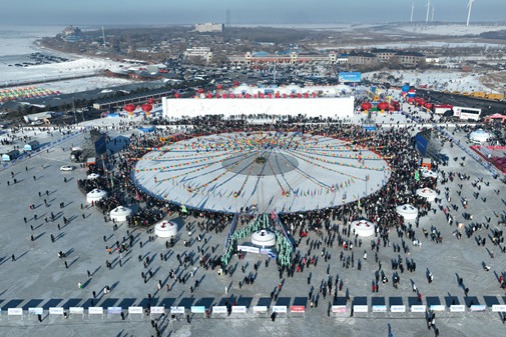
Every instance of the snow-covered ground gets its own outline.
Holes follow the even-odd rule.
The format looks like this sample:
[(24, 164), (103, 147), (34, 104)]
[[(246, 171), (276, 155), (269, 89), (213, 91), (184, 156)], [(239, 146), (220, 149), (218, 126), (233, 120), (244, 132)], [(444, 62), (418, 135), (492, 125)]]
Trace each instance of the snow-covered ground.
[(116, 86), (124, 85), (133, 83), (133, 81), (125, 79), (117, 78), (111, 78), (103, 76), (95, 76), (93, 77), (84, 78), (78, 79), (72, 79), (53, 82), (46, 83), (36, 85), (39, 87), (41, 87), (55, 91), (59, 91), (62, 93), (73, 93), (97, 89), (108, 88)]
[(480, 83), (479, 78), (476, 74), (470, 73), (465, 73), (457, 71), (445, 70), (426, 70), (422, 72), (413, 70), (392, 70), (387, 73), (383, 72), (377, 72), (363, 73), (362, 75), (364, 79), (376, 81), (375, 75), (380, 74), (382, 79), (386, 80), (386, 77), (390, 76), (390, 75), (400, 79), (400, 83), (408, 83), (411, 85), (428, 85), (429, 88), (436, 90), (442, 90), (468, 92), (479, 91), (491, 92), (493, 91), (481, 83)]
[(0, 25), (0, 34), (1, 56), (18, 55), (29, 54), (40, 50), (34, 43), (35, 40), (49, 36), (54, 36), (62, 31), (66, 27), (60, 26), (10, 26)]
[[(0, 54), (0, 83), (5, 86), (14, 87), (20, 83), (29, 81), (36, 82), (70, 78), (74, 76), (88, 75), (100, 73), (107, 69), (115, 70), (120, 68), (120, 66), (129, 67), (130, 65), (106, 59), (83, 57), (56, 52), (39, 47), (34, 41), (43, 37), (54, 36), (65, 28), (61, 26), (0, 26), (0, 45), (2, 46)], [(81, 81), (64, 81), (60, 83), (51, 83), (43, 86), (63, 92), (73, 92), (128, 83), (128, 81), (116, 79), (106, 79), (101, 77), (96, 79), (85, 79)], [(28, 56), (36, 51), (46, 55), (55, 55), (68, 58), (67, 62), (33, 65), (23, 67), (15, 66), (16, 63), (33, 62)]]
[(107, 69), (118, 69), (122, 63), (106, 59), (100, 59), (85, 57), (84, 58), (58, 63), (36, 65), (25, 67), (8, 66), (10, 65), (5, 63), (0, 63), (0, 83), (12, 83), (14, 86), (17, 82), (28, 81), (40, 81), (84, 75), (88, 75), (100, 73)]
[[(397, 43), (387, 43), (377, 44), (372, 41), (366, 41), (360, 40), (360, 44), (352, 45), (338, 46), (339, 48), (350, 49), (356, 49), (361, 47), (387, 49), (392, 48), (396, 49), (417, 48), (422, 47), (443, 48), (485, 48), (483, 49), (492, 48), (500, 48), (504, 46), (504, 44), (498, 43), (490, 43), (468, 42), (456, 42), (434, 41), (415, 41), (412, 43), (401, 42)], [(332, 49), (331, 47), (326, 49)]]
[(470, 24), (468, 27), (464, 24), (454, 24), (450, 23), (444, 24), (431, 23), (427, 25), (423, 23), (418, 23), (414, 24), (410, 24), (400, 25), (397, 28), (404, 31), (412, 33), (427, 34), (435, 35), (452, 36), (478, 35), (485, 32), (498, 31), (506, 29), (506, 25), (494, 24)]

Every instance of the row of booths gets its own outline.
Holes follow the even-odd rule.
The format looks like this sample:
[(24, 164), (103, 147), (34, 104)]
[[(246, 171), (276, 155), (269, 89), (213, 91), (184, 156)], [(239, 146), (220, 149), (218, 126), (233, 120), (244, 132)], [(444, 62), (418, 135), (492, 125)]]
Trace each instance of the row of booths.
[[(18, 150), (12, 150), (8, 152), (3, 154), (2, 155), (2, 161), (12, 161), (16, 159), (21, 156), (21, 152)], [(36, 140), (34, 140), (24, 145), (23, 150), (25, 152), (29, 152), (38, 150), (40, 147), (40, 143)]]

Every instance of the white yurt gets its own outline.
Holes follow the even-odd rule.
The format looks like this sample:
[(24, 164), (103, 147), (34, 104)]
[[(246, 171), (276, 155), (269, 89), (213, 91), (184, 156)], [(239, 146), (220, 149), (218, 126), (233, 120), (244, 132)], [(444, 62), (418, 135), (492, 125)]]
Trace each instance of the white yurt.
[(155, 224), (155, 230), (154, 228), (155, 235), (161, 238), (167, 238), (174, 237), (177, 235), (178, 229), (178, 225), (171, 221), (163, 220)]
[(418, 209), (416, 208), (412, 205), (408, 204), (403, 204), (405, 205), (400, 205), (396, 207), (396, 211), (399, 215), (403, 216), (406, 221), (416, 220), (418, 216)]
[(432, 202), (434, 201), (437, 195), (437, 193), (433, 190), (429, 188), (421, 188), (423, 189), (419, 189), (416, 191), (416, 195), (423, 197), (426, 199), (428, 200), (426, 201)]
[(487, 141), (490, 137), (491, 135), (483, 130), (484, 129), (479, 129), (474, 131), (469, 134), (469, 138), (472, 142), (477, 143), (483, 143)]
[(424, 178), (430, 177), (431, 178), (437, 179), (438, 175), (437, 173), (430, 170), (426, 167), (422, 167), (420, 170), (421, 173)]
[(352, 221), (351, 226), (352, 234), (353, 232), (360, 237), (369, 237), (374, 235), (375, 227), (375, 225), (371, 222), (367, 220), (364, 219), (360, 220)]
[(126, 221), (128, 217), (132, 214), (132, 210), (130, 208), (122, 206), (118, 206), (109, 213), (111, 220), (117, 221), (118, 222), (122, 222)]
[(268, 230), (263, 229), (261, 230), (256, 232), (252, 234), (251, 243), (254, 245), (261, 247), (270, 247), (275, 246), (276, 242), (276, 237), (274, 233)]
[(106, 191), (98, 189), (95, 189), (86, 194), (87, 202), (90, 203), (95, 202), (100, 200), (106, 198), (108, 194), (107, 193)]

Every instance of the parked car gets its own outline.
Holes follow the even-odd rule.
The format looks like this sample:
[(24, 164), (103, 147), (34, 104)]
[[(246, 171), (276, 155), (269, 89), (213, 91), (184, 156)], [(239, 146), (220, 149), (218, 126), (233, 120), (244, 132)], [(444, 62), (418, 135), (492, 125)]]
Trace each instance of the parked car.
[(60, 167), (60, 171), (73, 171), (75, 169), (74, 166), (66, 165), (64, 165)]

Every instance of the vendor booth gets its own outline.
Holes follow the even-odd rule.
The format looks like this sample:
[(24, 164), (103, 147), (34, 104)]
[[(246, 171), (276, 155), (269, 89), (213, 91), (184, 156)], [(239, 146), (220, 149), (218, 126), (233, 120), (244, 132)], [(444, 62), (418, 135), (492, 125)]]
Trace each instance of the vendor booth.
[(486, 142), (491, 136), (490, 134), (486, 132), (482, 129), (479, 129), (474, 131), (469, 134), (469, 139), (471, 142), (480, 144)]
[(351, 226), (352, 233), (354, 233), (360, 237), (369, 237), (374, 235), (375, 229), (375, 225), (371, 222), (367, 220), (364, 219), (360, 220), (352, 221)]
[(400, 205), (396, 207), (396, 212), (403, 217), (405, 221), (409, 221), (416, 220), (418, 216), (418, 209), (413, 206), (409, 204), (403, 204), (405, 205)]
[(437, 195), (437, 193), (433, 190), (429, 188), (421, 188), (423, 189), (418, 189), (415, 194), (426, 199), (427, 201), (432, 202), (434, 201)]
[(129, 207), (119, 206), (112, 210), (109, 215), (110, 215), (111, 220), (118, 222), (125, 222), (130, 215), (131, 217), (132, 211)]
[(155, 235), (161, 238), (167, 238), (174, 237), (177, 235), (178, 229), (178, 225), (172, 221), (162, 220), (155, 225), (155, 230), (154, 228)]
[(106, 191), (98, 189), (95, 189), (86, 194), (87, 202), (89, 203), (96, 202), (107, 197), (107, 195), (108, 195)]
[(276, 242), (276, 237), (274, 233), (268, 230), (263, 229), (252, 234), (251, 243), (254, 245), (261, 247), (270, 247), (275, 246)]

